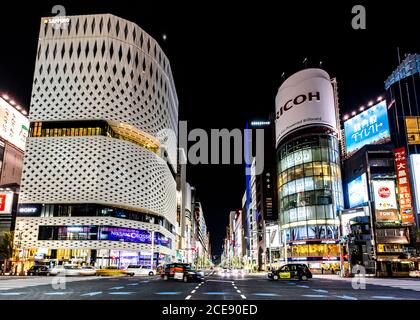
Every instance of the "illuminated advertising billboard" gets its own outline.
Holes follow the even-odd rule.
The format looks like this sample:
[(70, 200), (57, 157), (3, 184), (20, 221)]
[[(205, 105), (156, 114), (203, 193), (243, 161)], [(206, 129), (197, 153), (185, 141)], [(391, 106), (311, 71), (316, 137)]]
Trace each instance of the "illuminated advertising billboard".
[(344, 126), (346, 150), (346, 154), (349, 156), (364, 146), (370, 144), (379, 144), (387, 142), (390, 140), (390, 132), (388, 120), (387, 108), (386, 101), (384, 100), (356, 116), (344, 122)]
[(368, 194), (366, 173), (365, 173), (348, 183), (348, 193), (349, 207), (352, 208), (363, 205), (369, 201)]
[[(125, 242), (130, 242), (147, 244), (151, 244), (151, 232), (147, 230), (137, 229), (124, 228), (114, 227), (100, 227), (100, 240), (120, 241)], [(163, 235), (159, 232), (154, 232), (154, 245), (161, 245), (167, 247), (171, 247), (172, 242), (171, 239)]]
[[(265, 229), (266, 233), (267, 248), (269, 247), (273, 248), (277, 248), (280, 247), (281, 243), (279, 242), (281, 241), (279, 225), (275, 224), (277, 225), (266, 225)], [(269, 241), (269, 245), (268, 243)]]
[(351, 225), (350, 220), (357, 217), (369, 216), (370, 211), (368, 206), (364, 206), (366, 207), (362, 207), (354, 209), (347, 209), (342, 211), (341, 214), (342, 235), (342, 236), (346, 236), (351, 233)]
[(390, 223), (399, 224), (400, 222), (398, 211), (396, 196), (395, 183), (393, 180), (375, 180), (372, 181), (374, 193), (375, 208), (375, 212), (376, 222), (383, 223)]
[(22, 150), (25, 150), (25, 145), (29, 132), (29, 122), (28, 118), (23, 115), (6, 101), (0, 97), (0, 137), (4, 139), (17, 147)]
[(0, 214), (10, 214), (12, 213), (13, 199), (14, 194), (11, 192), (4, 192), (0, 193)]
[(325, 126), (337, 131), (337, 125), (333, 87), (328, 73), (321, 69), (311, 68), (297, 72), (284, 81), (279, 90), (275, 100), (276, 108), (276, 119), (275, 124), (276, 134), (276, 146), (286, 135), (303, 127), (316, 126)]

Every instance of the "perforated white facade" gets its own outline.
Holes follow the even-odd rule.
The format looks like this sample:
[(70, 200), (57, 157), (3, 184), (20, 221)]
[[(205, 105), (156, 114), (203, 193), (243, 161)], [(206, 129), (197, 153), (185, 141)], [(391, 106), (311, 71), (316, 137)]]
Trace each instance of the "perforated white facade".
[[(126, 135), (129, 139), (119, 139), (108, 135), (84, 136), (32, 136), (28, 138), (24, 163), (20, 197), (20, 205), (37, 204), (98, 204), (131, 210), (163, 217), (171, 224), (176, 223), (176, 183), (174, 177), (177, 166), (177, 142), (178, 102), (169, 61), (156, 41), (135, 24), (112, 15), (70, 16), (68, 25), (59, 26), (50, 18), (42, 18), (37, 52), (29, 119), (33, 123), (44, 123), (103, 120), (122, 136)], [(42, 241), (36, 239), (39, 225), (87, 225), (97, 217), (17, 217), (17, 227), (21, 229), (21, 247), (30, 248), (39, 246), (53, 248), (84, 248), (97, 249), (103, 246), (109, 249), (145, 249), (149, 245), (106, 241), (66, 241), (62, 240)], [(151, 231), (157, 228), (175, 244), (173, 235), (164, 226), (108, 217), (100, 217), (100, 224), (128, 228), (138, 227)], [(146, 147), (134, 142), (133, 137), (149, 141), (156, 149)], [(164, 253), (174, 255), (173, 250), (162, 247)]]

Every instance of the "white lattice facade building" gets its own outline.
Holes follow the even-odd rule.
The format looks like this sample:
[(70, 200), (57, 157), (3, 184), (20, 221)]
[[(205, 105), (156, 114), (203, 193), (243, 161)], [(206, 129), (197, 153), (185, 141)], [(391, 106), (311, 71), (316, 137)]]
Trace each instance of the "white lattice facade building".
[(31, 134), (27, 141), (16, 226), (16, 235), (19, 246), (35, 255), (44, 252), (44, 257), (60, 260), (61, 256), (67, 260), (79, 258), (81, 252), (92, 260), (96, 257), (111, 260), (111, 251), (128, 252), (126, 260), (134, 264), (133, 257), (150, 254), (151, 249), (169, 259), (175, 255), (173, 227), (176, 221), (176, 190), (178, 102), (169, 62), (157, 42), (135, 24), (114, 16), (106, 15), (69, 16), (60, 26), (54, 19), (42, 18), (41, 23), (30, 110)]

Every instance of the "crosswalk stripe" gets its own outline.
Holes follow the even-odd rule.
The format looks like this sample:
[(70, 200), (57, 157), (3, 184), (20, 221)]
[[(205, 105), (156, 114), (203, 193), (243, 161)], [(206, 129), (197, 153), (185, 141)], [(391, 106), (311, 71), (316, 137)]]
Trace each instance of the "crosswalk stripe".
[(82, 294), (80, 295), (83, 296), (93, 296), (98, 295), (102, 293), (102, 291), (98, 291), (100, 292), (93, 292)]

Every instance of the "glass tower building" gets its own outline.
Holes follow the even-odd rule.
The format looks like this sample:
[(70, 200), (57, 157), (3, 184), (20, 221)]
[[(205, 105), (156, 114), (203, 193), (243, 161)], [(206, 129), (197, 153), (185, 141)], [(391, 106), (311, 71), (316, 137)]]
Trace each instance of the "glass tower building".
[[(338, 131), (326, 125), (319, 123), (315, 123), (309, 126), (303, 126), (282, 137), (277, 146), (277, 163), (279, 210), (279, 222), (282, 234), (282, 241), (287, 247), (287, 261), (292, 262), (297, 261), (309, 264), (312, 269), (339, 271), (340, 251), (339, 247), (340, 229), (339, 213), (343, 208), (343, 196), (340, 163), (340, 151)], [(323, 103), (325, 96), (321, 90), (321, 103), (315, 107), (324, 108)], [(283, 260), (285, 255), (283, 250), (282, 254)], [(308, 71), (304, 69), (301, 73)], [(299, 108), (295, 104), (294, 108)], [(335, 105), (334, 101), (331, 105)]]

